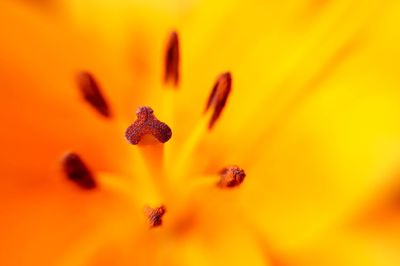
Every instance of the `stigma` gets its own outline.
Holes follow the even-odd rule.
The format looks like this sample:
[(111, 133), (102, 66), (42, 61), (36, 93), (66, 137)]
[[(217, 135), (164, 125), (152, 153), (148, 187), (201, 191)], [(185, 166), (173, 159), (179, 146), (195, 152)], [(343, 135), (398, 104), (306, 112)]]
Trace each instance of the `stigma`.
[(162, 225), (162, 218), (166, 212), (166, 208), (164, 205), (160, 205), (162, 206), (156, 208), (152, 208), (148, 206), (145, 206), (144, 212), (149, 222), (151, 228), (157, 227)]
[(220, 179), (217, 185), (222, 188), (231, 188), (239, 186), (244, 180), (245, 179), (246, 175), (243, 169), (242, 169), (237, 166), (229, 166), (222, 169), (219, 174), (220, 175)]
[(83, 189), (90, 190), (96, 188), (97, 184), (94, 177), (92, 173), (87, 166), (80, 157), (80, 156), (75, 153), (67, 153), (62, 160), (62, 164), (63, 170), (68, 179)]
[(172, 136), (172, 131), (168, 125), (160, 121), (155, 117), (153, 109), (147, 106), (143, 106), (138, 108), (136, 112), (137, 119), (133, 124), (128, 127), (125, 133), (126, 138), (130, 144), (135, 145), (139, 144), (143, 136), (147, 135), (151, 135), (155, 138), (160, 142), (163, 143), (167, 142)]
[(111, 112), (110, 108), (101, 91), (100, 87), (93, 76), (93, 75), (88, 72), (82, 72), (78, 74), (77, 79), (78, 86), (85, 101), (91, 105), (98, 113), (104, 117), (109, 118), (111, 117)]
[(180, 58), (179, 41), (177, 32), (173, 31), (175, 32), (170, 33), (170, 35), (167, 43), (165, 55), (165, 71), (164, 82), (167, 83), (172, 83), (176, 88), (178, 85), (180, 76), (179, 71)]
[(206, 112), (211, 108), (213, 108), (213, 112), (210, 120), (208, 128), (211, 130), (220, 116), (226, 104), (228, 97), (230, 94), (232, 86), (232, 78), (230, 72), (227, 72), (220, 75), (217, 80), (211, 92), (206, 105), (205, 112)]

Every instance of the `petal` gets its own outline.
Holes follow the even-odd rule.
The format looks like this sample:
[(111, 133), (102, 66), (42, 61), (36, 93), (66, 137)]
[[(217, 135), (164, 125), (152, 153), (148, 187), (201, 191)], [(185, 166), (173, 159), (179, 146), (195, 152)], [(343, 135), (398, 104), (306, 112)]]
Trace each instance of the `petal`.
[[(220, 16), (220, 25), (215, 31), (215, 37), (204, 42), (212, 43), (207, 54), (202, 51), (200, 58), (191, 59), (193, 65), (207, 65), (189, 80), (188, 88), (200, 88), (196, 90), (183, 90), (180, 110), (184, 110), (178, 123), (185, 123), (186, 132), (196, 120), (184, 122), (184, 114), (191, 113), (200, 115), (215, 78), (222, 71), (231, 70), (233, 77), (233, 91), (220, 120), (206, 143), (202, 145), (201, 154), (210, 149), (214, 152), (208, 157), (207, 162), (212, 163), (224, 157), (228, 161), (241, 159), (240, 154), (246, 155), (249, 147), (254, 147), (275, 124), (280, 124), (288, 112), (294, 112), (298, 104), (314, 91), (320, 89), (320, 84), (356, 50), (360, 33), (383, 4), (374, 1), (359, 8), (356, 2), (340, 1), (328, 2), (316, 10), (313, 1), (301, 1), (285, 2), (277, 6), (272, 3), (250, 5), (247, 0), (230, 7), (233, 15), (227, 17), (225, 22)], [(209, 15), (203, 9), (202, 17), (205, 21)], [(198, 105), (191, 104), (199, 99), (205, 99)], [(324, 42), (328, 37), (330, 42)], [(224, 47), (221, 53), (219, 47)], [(218, 34), (224, 37), (218, 38)]]
[[(66, 151), (73, 150), (81, 154), (98, 177), (98, 172), (102, 170), (107, 171), (131, 173), (129, 152), (123, 138), (123, 131), (119, 127), (120, 121), (109, 122), (102, 119), (82, 101), (73, 81), (74, 74), (83, 67), (98, 66), (101, 74), (101, 62), (93, 56), (101, 49), (83, 45), (69, 29), (57, 24), (53, 25), (29, 9), (10, 2), (1, 2), (0, 7), (0, 19), (3, 26), (0, 31), (0, 73), (1, 95), (0, 99), (2, 130), (0, 134), (0, 144), (2, 148), (0, 153), (2, 174), (0, 190), (0, 211), (3, 215), (1, 222), (3, 242), (0, 249), (0, 258), (6, 265), (57, 265), (68, 253), (80, 239), (114, 223), (120, 216), (134, 227), (135, 223), (131, 216), (124, 217), (128, 208), (135, 208), (103, 188), (92, 193), (84, 192), (67, 181), (61, 170), (60, 159)], [(115, 160), (116, 155), (121, 156), (119, 160)], [(104, 239), (111, 236), (105, 234)], [(116, 114), (120, 113), (116, 107)]]
[[(101, 66), (93, 68), (100, 61), (95, 55), (96, 49), (91, 47), (90, 43), (81, 42), (66, 28), (59, 25), (53, 26), (47, 21), (27, 9), (19, 8), (12, 4), (2, 3), (3, 14), (1, 18), (3, 24), (9, 26), (3, 27), (0, 33), (1, 43), (1, 72), (2, 96), (0, 100), (2, 111), (0, 115), (4, 129), (0, 140), (3, 148), (3, 163), (6, 169), (11, 169), (22, 174), (33, 169), (46, 169), (58, 163), (59, 159), (66, 151), (73, 150), (81, 154), (89, 160), (89, 164), (104, 165), (100, 170), (114, 171), (123, 169), (121, 161), (114, 159), (117, 154), (124, 154), (127, 159), (127, 146), (123, 138), (123, 128), (117, 120), (110, 122), (100, 118), (97, 114), (88, 104), (83, 101), (75, 83), (75, 74), (83, 68), (93, 69), (96, 74)], [(117, 119), (122, 116), (109, 91), (105, 91), (106, 98), (111, 99), (111, 107)], [(31, 160), (38, 157), (39, 161)], [(109, 145), (103, 145), (106, 140)]]
[[(398, 104), (400, 97), (398, 89), (399, 81), (391, 62), (397, 62), (399, 54), (393, 50), (390, 34), (386, 34), (390, 24), (397, 21), (395, 13), (400, 6), (396, 5), (386, 9), (385, 16), (374, 21), (375, 26), (364, 32), (355, 51), (327, 77), (317, 84), (319, 89), (300, 101), (289, 114), (282, 116), (252, 151), (253, 156), (248, 159), (249, 167), (243, 199), (246, 204), (246, 209), (266, 235), (277, 247), (285, 249), (302, 246), (342, 221), (351, 217), (355, 211), (359, 210), (370, 196), (394, 178), (392, 174), (399, 162), (400, 130), (397, 121), (400, 110)], [(257, 208), (261, 203), (263, 208)]]
[(384, 238), (364, 232), (337, 232), (333, 235), (330, 235), (325, 238), (294, 253), (288, 256), (284, 265), (294, 265), (298, 266), (305, 265), (325, 265), (329, 266), (346, 265), (384, 266), (391, 266), (398, 265), (400, 261), (398, 241), (397, 244), (386, 240)]

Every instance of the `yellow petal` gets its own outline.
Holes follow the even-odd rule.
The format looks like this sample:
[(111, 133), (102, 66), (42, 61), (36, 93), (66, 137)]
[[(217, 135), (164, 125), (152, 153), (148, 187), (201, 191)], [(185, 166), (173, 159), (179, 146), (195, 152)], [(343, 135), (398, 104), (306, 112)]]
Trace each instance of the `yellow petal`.
[[(295, 105), (296, 109), (283, 117), (271, 130), (253, 151), (255, 156), (246, 161), (254, 167), (250, 167), (243, 197), (244, 202), (251, 201), (250, 214), (257, 222), (264, 232), (277, 246), (286, 248), (303, 245), (338, 223), (352, 216), (353, 212), (364, 207), (365, 200), (393, 179), (393, 172), (399, 163), (400, 131), (398, 120), (400, 94), (398, 89), (399, 82), (389, 62), (399, 56), (391, 52), (392, 43), (388, 42), (389, 35), (381, 35), (389, 28), (385, 21), (393, 21), (398, 5), (386, 9), (385, 17), (373, 22), (380, 26), (364, 32), (356, 47), (346, 59), (318, 84), (318, 89)], [(262, 204), (262, 208), (254, 208)]]

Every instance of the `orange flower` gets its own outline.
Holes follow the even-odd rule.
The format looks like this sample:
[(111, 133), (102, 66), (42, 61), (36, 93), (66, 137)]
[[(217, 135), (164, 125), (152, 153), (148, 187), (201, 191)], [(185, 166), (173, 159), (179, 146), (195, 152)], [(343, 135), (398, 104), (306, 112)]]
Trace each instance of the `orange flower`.
[(398, 204), (396, 206), (397, 169), (400, 157), (400, 127), (397, 122), (400, 111), (397, 66), (400, 60), (398, 33), (400, 4), (393, 1), (331, 1), (301, 0), (280, 2), (251, 0), (219, 1), (101, 1), (47, 1), (48, 10), (6, 0), (1, 3), (0, 58), (2, 96), (0, 100), (2, 131), (0, 136), (2, 177), (0, 203), (2, 238), (0, 258), (4, 265), (398, 265), (400, 260)]

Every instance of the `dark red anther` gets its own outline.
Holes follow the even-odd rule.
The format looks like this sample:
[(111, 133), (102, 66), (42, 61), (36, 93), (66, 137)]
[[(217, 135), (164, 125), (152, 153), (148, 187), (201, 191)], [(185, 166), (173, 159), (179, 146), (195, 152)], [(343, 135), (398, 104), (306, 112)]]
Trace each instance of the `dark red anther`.
[(81, 91), (84, 100), (88, 102), (93, 108), (103, 116), (107, 118), (111, 118), (111, 111), (101, 91), (100, 87), (94, 78), (93, 75), (88, 72), (82, 72), (78, 74), (77, 79), (78, 86)]
[(157, 227), (162, 225), (162, 218), (166, 212), (166, 207), (163, 205), (159, 206), (161, 207), (153, 208), (150, 207), (146, 205), (144, 211), (150, 224), (151, 229), (152, 228)]
[(177, 32), (173, 31), (170, 35), (167, 44), (165, 58), (165, 74), (164, 79), (165, 83), (171, 83), (176, 87), (178, 86), (179, 82), (179, 68), (180, 60), (179, 41)]
[(227, 72), (220, 75), (215, 84), (208, 99), (207, 104), (205, 110), (206, 112), (212, 107), (214, 110), (211, 118), (209, 122), (209, 129), (212, 129), (216, 122), (220, 116), (225, 106), (228, 97), (231, 91), (232, 85), (232, 78), (230, 73)]
[(137, 111), (136, 110), (137, 119), (132, 125), (128, 127), (125, 133), (125, 137), (131, 144), (136, 145), (140, 142), (142, 137), (145, 135), (151, 135), (155, 137), (159, 142), (163, 143), (167, 142), (172, 136), (172, 132), (168, 125), (160, 121), (154, 116), (153, 111), (150, 107), (145, 106), (143, 107), (139, 107)]
[(62, 160), (63, 170), (69, 180), (75, 183), (82, 188), (87, 190), (94, 189), (97, 185), (94, 177), (89, 169), (86, 165), (78, 155), (74, 153), (68, 153)]
[(222, 188), (230, 188), (239, 186), (243, 181), (246, 176), (246, 175), (243, 169), (242, 169), (237, 166), (228, 166), (230, 167), (226, 167), (220, 171), (219, 176), (220, 174), (220, 180), (217, 185)]

